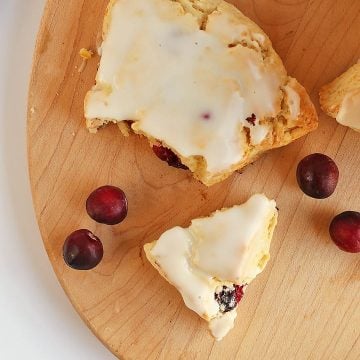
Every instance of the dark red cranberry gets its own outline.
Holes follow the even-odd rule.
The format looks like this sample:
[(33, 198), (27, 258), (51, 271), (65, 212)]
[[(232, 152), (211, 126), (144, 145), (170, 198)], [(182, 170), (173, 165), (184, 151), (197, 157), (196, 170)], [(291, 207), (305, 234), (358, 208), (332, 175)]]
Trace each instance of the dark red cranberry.
[(341, 249), (347, 252), (354, 253), (360, 253), (360, 213), (353, 211), (346, 211), (336, 216), (332, 221), (329, 229), (330, 235), (335, 244)]
[(210, 120), (211, 118), (211, 113), (207, 112), (205, 114), (204, 112), (201, 116), (202, 119), (205, 120)]
[(153, 145), (152, 149), (159, 159), (168, 163), (168, 165), (177, 168), (181, 169), (188, 170), (188, 167), (182, 164), (178, 156), (171, 150), (165, 147), (156, 145)]
[(233, 285), (232, 287), (223, 286), (221, 291), (215, 293), (215, 299), (218, 303), (220, 308), (220, 311), (224, 313), (233, 310), (241, 300), (244, 294), (244, 286), (237, 285)]
[(91, 269), (95, 267), (99, 264), (103, 257), (103, 247), (101, 241), (90, 231), (85, 229), (81, 229), (74, 232), (67, 237), (63, 246), (63, 257), (67, 265), (74, 269), (81, 270), (87, 270)]
[(114, 225), (119, 223), (124, 220), (127, 215), (128, 208), (128, 204), (126, 196), (124, 192), (120, 189), (116, 187), (107, 185), (109, 186), (104, 186), (97, 189), (91, 193), (86, 202), (86, 208), (87, 212), (92, 219), (100, 223), (110, 225)]
[(323, 199), (332, 195), (336, 188), (339, 177), (339, 171), (337, 166), (331, 158), (323, 154), (315, 153), (304, 158), (299, 164), (297, 168), (297, 181), (302, 191), (309, 196), (318, 199)]
[(246, 121), (252, 125), (253, 126), (255, 126), (256, 119), (256, 115), (253, 113), (251, 116), (246, 118)]

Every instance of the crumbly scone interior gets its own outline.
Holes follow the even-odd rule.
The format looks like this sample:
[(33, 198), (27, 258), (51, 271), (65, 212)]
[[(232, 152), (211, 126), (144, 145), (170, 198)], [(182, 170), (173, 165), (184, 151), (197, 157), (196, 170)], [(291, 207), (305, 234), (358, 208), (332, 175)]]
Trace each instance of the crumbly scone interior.
[(206, 24), (208, 16), (212, 13), (217, 10), (217, 8), (221, 2), (221, 0), (170, 0), (179, 3), (183, 7), (184, 11), (190, 13), (196, 17), (197, 17), (201, 28), (203, 29), (206, 28)]
[[(180, 14), (190, 14), (196, 18), (200, 30), (215, 32), (228, 46), (228, 51), (236, 51), (237, 46), (247, 48), (261, 56), (264, 65), (273, 68), (280, 83), (278, 90), (276, 107), (277, 115), (258, 119), (260, 124), (270, 129), (265, 139), (259, 144), (253, 144), (250, 137), (251, 128), (243, 126), (238, 128), (238, 137), (243, 147), (243, 154), (242, 159), (225, 170), (216, 172), (208, 171), (208, 165), (204, 157), (200, 155), (189, 156), (185, 157), (163, 139), (156, 139), (141, 129), (137, 121), (126, 123), (109, 118), (93, 119), (87, 119), (87, 125), (90, 131), (94, 132), (99, 128), (110, 122), (118, 123), (120, 129), (125, 136), (132, 132), (148, 137), (150, 144), (160, 143), (164, 146), (170, 148), (193, 173), (196, 178), (209, 186), (225, 179), (235, 171), (242, 168), (251, 163), (265, 151), (285, 145), (313, 130), (317, 127), (317, 117), (315, 109), (304, 88), (294, 79), (288, 76), (281, 60), (273, 48), (271, 42), (261, 29), (233, 6), (221, 0), (167, 0), (178, 4)], [(214, 25), (217, 20), (217, 15), (225, 13), (229, 18), (230, 23), (234, 25), (241, 24), (246, 26), (249, 30), (249, 34), (236, 33), (232, 37), (218, 29)], [(104, 24), (104, 36), (106, 36), (110, 20), (111, 7), (117, 0), (113, 0), (109, 6), (108, 14)], [(291, 89), (295, 92), (298, 102), (297, 111), (294, 115), (291, 103), (295, 99), (290, 99)], [(106, 84), (102, 84), (98, 81), (96, 87), (106, 91)], [(261, 33), (261, 39), (253, 35)]]
[(322, 87), (320, 91), (320, 103), (322, 108), (325, 113), (331, 117), (336, 118), (338, 114), (341, 105), (346, 95), (355, 90), (360, 89), (360, 62), (358, 62), (337, 78), (330, 83)]

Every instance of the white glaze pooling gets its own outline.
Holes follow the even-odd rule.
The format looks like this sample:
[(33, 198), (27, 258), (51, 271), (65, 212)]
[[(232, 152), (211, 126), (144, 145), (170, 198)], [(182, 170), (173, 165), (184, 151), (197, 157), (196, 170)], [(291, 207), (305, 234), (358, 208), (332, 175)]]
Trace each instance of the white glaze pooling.
[(213, 319), (209, 322), (209, 328), (212, 334), (215, 338), (218, 341), (222, 340), (230, 330), (234, 327), (234, 323), (237, 316), (237, 314), (236, 310), (232, 310), (232, 311), (222, 314), (219, 316)]
[(190, 234), (187, 230), (180, 227), (174, 227), (163, 234), (157, 242), (151, 253), (169, 281), (176, 287), (181, 294), (186, 305), (201, 316), (209, 318), (215, 317), (219, 310), (219, 306), (214, 297), (215, 290), (219, 283), (213, 280), (211, 276), (203, 272), (193, 268), (190, 258), (192, 242), (192, 238)]
[[(251, 129), (251, 143), (259, 145), (265, 138), (270, 129), (259, 124), (260, 119), (277, 115), (280, 109), (280, 77), (271, 63), (264, 63), (261, 52), (242, 46), (228, 47), (229, 42), (244, 39), (256, 48), (266, 38), (260, 33), (252, 33), (244, 24), (235, 29), (225, 13), (215, 12), (209, 16), (206, 32), (199, 29), (196, 18), (189, 14), (184, 14), (178, 3), (167, 0), (124, 0), (115, 2), (110, 15), (109, 31), (102, 47), (102, 57), (97, 77), (97, 85), (88, 95), (85, 106), (86, 119), (136, 120), (134, 128), (164, 142), (184, 157), (199, 155), (205, 157), (208, 172), (220, 172), (243, 159), (246, 144), (239, 131), (245, 126)], [(254, 113), (257, 118), (255, 127), (245, 120)]]
[(356, 89), (348, 93), (345, 97), (340, 107), (339, 112), (336, 119), (340, 124), (347, 126), (357, 131), (360, 131), (360, 89)]
[(276, 223), (277, 214), (275, 201), (271, 201), (263, 195), (254, 195), (245, 204), (217, 212), (209, 217), (193, 220), (191, 226), (186, 229), (175, 227), (165, 232), (159, 239), (151, 250), (151, 256), (159, 267), (168, 281), (178, 289), (182, 296), (186, 305), (205, 319), (209, 320), (217, 318), (211, 325), (216, 333), (214, 337), (223, 337), (223, 334), (232, 328), (232, 323), (235, 317), (223, 316), (215, 299), (214, 295), (217, 288), (223, 285), (230, 286), (235, 283), (240, 285), (249, 284), (265, 266), (269, 257), (269, 248), (273, 229)]

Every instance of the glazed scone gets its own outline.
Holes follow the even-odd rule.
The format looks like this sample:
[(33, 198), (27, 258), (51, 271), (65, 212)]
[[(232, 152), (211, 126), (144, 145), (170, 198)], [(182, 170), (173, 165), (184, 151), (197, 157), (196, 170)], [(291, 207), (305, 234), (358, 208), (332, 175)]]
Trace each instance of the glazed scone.
[(269, 199), (264, 195), (257, 194), (253, 196), (245, 203), (231, 208), (218, 211), (208, 217), (193, 220), (188, 228), (175, 227), (163, 233), (157, 241), (144, 245), (147, 258), (165, 279), (179, 290), (187, 307), (194, 311), (209, 323), (209, 327), (212, 334), (217, 340), (221, 340), (234, 325), (237, 304), (241, 299), (246, 287), (265, 267), (270, 257), (269, 252), (273, 232), (277, 222), (277, 210), (275, 201)]
[(221, 181), (253, 161), (262, 153), (270, 149), (285, 145), (315, 129), (318, 122), (316, 112), (304, 88), (294, 79), (288, 76), (281, 60), (274, 50), (269, 39), (260, 28), (233, 6), (221, 0), (112, 0), (109, 5), (104, 24), (102, 54), (95, 85), (85, 98), (85, 115), (88, 129), (93, 132), (105, 124), (112, 122), (118, 123), (125, 136), (130, 130), (147, 137), (151, 145), (157, 144), (169, 149), (193, 172), (194, 176), (208, 186)]
[(360, 131), (360, 59), (359, 62), (349, 69), (339, 77), (329, 84), (323, 87), (320, 92), (320, 103), (322, 108), (325, 113), (334, 118), (341, 124), (349, 127), (357, 131)]

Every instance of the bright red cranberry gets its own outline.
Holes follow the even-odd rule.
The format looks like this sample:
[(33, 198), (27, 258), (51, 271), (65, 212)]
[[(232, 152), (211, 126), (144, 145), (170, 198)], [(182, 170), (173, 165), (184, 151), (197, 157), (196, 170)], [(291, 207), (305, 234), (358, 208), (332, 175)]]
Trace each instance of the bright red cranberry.
[(224, 313), (233, 310), (238, 304), (241, 300), (244, 294), (244, 286), (237, 285), (233, 285), (232, 287), (223, 286), (221, 290), (216, 292), (215, 295), (215, 299), (218, 303), (220, 308), (220, 311)]
[(238, 303), (242, 300), (244, 293), (244, 285), (235, 285), (235, 294), (236, 302)]
[(189, 168), (188, 167), (181, 163), (181, 161), (177, 155), (171, 150), (165, 147), (156, 145), (153, 145), (152, 149), (159, 159), (168, 163), (168, 165), (177, 168), (186, 170)]
[(353, 211), (346, 211), (336, 216), (332, 221), (329, 229), (330, 235), (332, 239), (339, 248), (347, 252), (354, 253), (360, 253), (360, 213)]
[(124, 192), (120, 189), (116, 187), (112, 186), (104, 186), (97, 189), (91, 193), (86, 202), (86, 208), (87, 212), (92, 219), (100, 223), (110, 225), (114, 225), (119, 223), (124, 220), (127, 215), (128, 209), (128, 204), (126, 196)]
[(299, 164), (297, 168), (297, 181), (302, 191), (309, 196), (318, 199), (322, 199), (327, 198), (333, 194), (337, 185), (339, 177), (339, 171), (337, 166), (331, 158), (323, 154), (315, 153), (304, 158)]
[(87, 270), (91, 269), (95, 267), (99, 264), (103, 257), (103, 247), (101, 241), (90, 231), (85, 229), (81, 229), (74, 232), (67, 237), (63, 246), (63, 257), (67, 265), (74, 269), (79, 270)]

